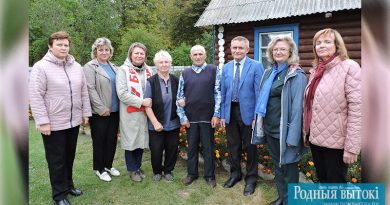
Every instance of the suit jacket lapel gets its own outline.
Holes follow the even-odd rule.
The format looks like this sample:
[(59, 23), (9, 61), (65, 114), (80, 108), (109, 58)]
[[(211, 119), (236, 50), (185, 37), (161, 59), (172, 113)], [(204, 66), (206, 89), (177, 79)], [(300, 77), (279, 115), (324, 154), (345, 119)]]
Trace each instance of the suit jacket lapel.
[(242, 71), (240, 80), (240, 84), (239, 88), (241, 88), (242, 85), (245, 80), (246, 77), (249, 70), (250, 70), (251, 62), (248, 57), (247, 57), (245, 61), (244, 66)]

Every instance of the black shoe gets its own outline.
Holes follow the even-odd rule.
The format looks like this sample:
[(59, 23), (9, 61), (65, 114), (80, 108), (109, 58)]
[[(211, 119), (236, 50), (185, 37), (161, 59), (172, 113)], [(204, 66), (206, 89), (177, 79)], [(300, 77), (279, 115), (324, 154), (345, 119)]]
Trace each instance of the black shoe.
[(255, 191), (256, 184), (246, 184), (244, 190), (243, 195), (244, 193), (244, 196), (252, 195)]
[(182, 180), (182, 183), (187, 186), (193, 183), (197, 178), (188, 176)]
[(66, 199), (65, 199), (58, 201), (54, 201), (54, 205), (71, 205), (71, 203)]
[(269, 205), (283, 205), (283, 199), (280, 198), (276, 199), (277, 200), (271, 202)]
[(82, 191), (75, 188), (71, 188), (73, 189), (70, 189), (69, 194), (73, 195), (71, 196), (77, 196), (75, 197), (80, 196), (84, 193)]
[(213, 188), (216, 186), (216, 180), (213, 178), (207, 178), (205, 179), (207, 184)]
[(234, 186), (235, 184), (241, 180), (241, 178), (231, 178), (233, 177), (229, 178), (226, 182), (225, 181), (224, 188), (230, 188)]

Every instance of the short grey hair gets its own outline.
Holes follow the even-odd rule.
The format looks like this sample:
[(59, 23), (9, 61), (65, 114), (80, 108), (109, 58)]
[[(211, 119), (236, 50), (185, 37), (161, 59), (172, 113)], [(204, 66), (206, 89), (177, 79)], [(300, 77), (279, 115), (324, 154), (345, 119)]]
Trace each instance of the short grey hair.
[(155, 55), (153, 60), (154, 64), (158, 63), (156, 62), (159, 61), (164, 58), (167, 58), (169, 62), (173, 63), (172, 62), (172, 58), (170, 54), (166, 51), (164, 50), (162, 50), (158, 51)]
[(101, 46), (107, 46), (110, 50), (110, 60), (113, 55), (114, 49), (112, 46), (111, 42), (108, 38), (104, 37), (101, 37), (96, 39), (92, 46), (91, 58), (93, 59), (97, 57), (97, 49)]
[(246, 47), (249, 48), (250, 44), (249, 46), (249, 40), (246, 38), (242, 36), (238, 36), (234, 37), (231, 41), (231, 42), (236, 41), (240, 41), (244, 42)]
[(204, 46), (200, 45), (196, 45), (192, 47), (190, 51), (190, 55), (191, 54), (196, 50), (200, 50), (205, 54), (206, 54), (206, 50), (205, 50)]
[(294, 41), (290, 36), (284, 36), (286, 35), (282, 36), (278, 36), (274, 37), (268, 45), (267, 50), (267, 57), (269, 62), (273, 64), (275, 63), (275, 61), (273, 57), (273, 50), (277, 42), (283, 41), (287, 43), (289, 46), (289, 57), (287, 61), (288, 65), (297, 64), (299, 64), (299, 60), (298, 51), (297, 47)]

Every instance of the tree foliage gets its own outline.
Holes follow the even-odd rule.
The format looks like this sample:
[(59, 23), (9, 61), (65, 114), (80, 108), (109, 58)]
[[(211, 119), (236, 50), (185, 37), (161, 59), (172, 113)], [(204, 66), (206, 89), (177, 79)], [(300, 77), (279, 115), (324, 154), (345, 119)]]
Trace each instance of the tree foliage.
[(71, 37), (71, 49), (70, 53), (75, 56), (76, 60), (82, 64), (84, 64), (90, 60), (91, 46), (97, 37), (106, 37), (111, 40), (115, 49), (113, 60), (116, 64), (122, 64), (126, 57), (129, 44), (137, 41), (145, 44), (149, 51), (148, 64), (153, 64), (152, 61), (154, 55), (158, 50), (163, 49), (174, 52), (178, 59), (174, 62), (190, 64), (188, 56), (190, 46), (197, 44), (201, 44), (205, 46), (208, 53), (208, 58), (207, 62), (211, 63), (212, 56), (211, 27), (202, 28), (194, 27), (194, 25), (204, 10), (210, 0), (111, 0), (32, 0), (30, 4), (29, 16), (30, 20), (29, 29), (29, 34), (30, 48), (29, 52), (30, 65), (41, 59), (47, 51), (47, 39), (51, 33), (62, 30), (67, 31)]
[(155, 36), (159, 34), (152, 33), (154, 32), (149, 32), (144, 28), (137, 28), (133, 29), (129, 29), (123, 36), (122, 39), (121, 44), (118, 50), (121, 51), (116, 56), (114, 61), (115, 61), (117, 65), (121, 65), (127, 57), (129, 47), (132, 43), (137, 42), (143, 43), (147, 48), (148, 49), (147, 64), (150, 65), (154, 65), (153, 62), (153, 58), (156, 52), (162, 49), (166, 50), (167, 48), (167, 40), (162, 36)]

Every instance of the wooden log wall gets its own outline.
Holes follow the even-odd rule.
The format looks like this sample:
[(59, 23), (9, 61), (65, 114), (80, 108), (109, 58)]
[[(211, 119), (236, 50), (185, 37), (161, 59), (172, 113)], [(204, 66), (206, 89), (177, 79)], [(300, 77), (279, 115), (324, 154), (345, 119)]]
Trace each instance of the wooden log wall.
[[(326, 19), (324, 13), (287, 18), (266, 20), (266, 21), (251, 22), (238, 24), (228, 24), (224, 25), (224, 37), (225, 43), (224, 47), (225, 55), (225, 63), (233, 59), (230, 50), (230, 42), (233, 37), (240, 35), (246, 37), (250, 42), (250, 50), (248, 54), (249, 57), (253, 58), (254, 54), (254, 31), (256, 27), (287, 24), (298, 23), (299, 27), (299, 51), (300, 63), (306, 72), (311, 68), (311, 64), (314, 58), (313, 49), (313, 38), (316, 32), (325, 28), (332, 28), (338, 30), (342, 36), (346, 45), (349, 57), (361, 64), (361, 10), (346, 10), (342, 11), (332, 12), (332, 17)], [(216, 39), (215, 46), (215, 64), (218, 65), (218, 39)], [(218, 25), (217, 25), (215, 30), (217, 35)]]

